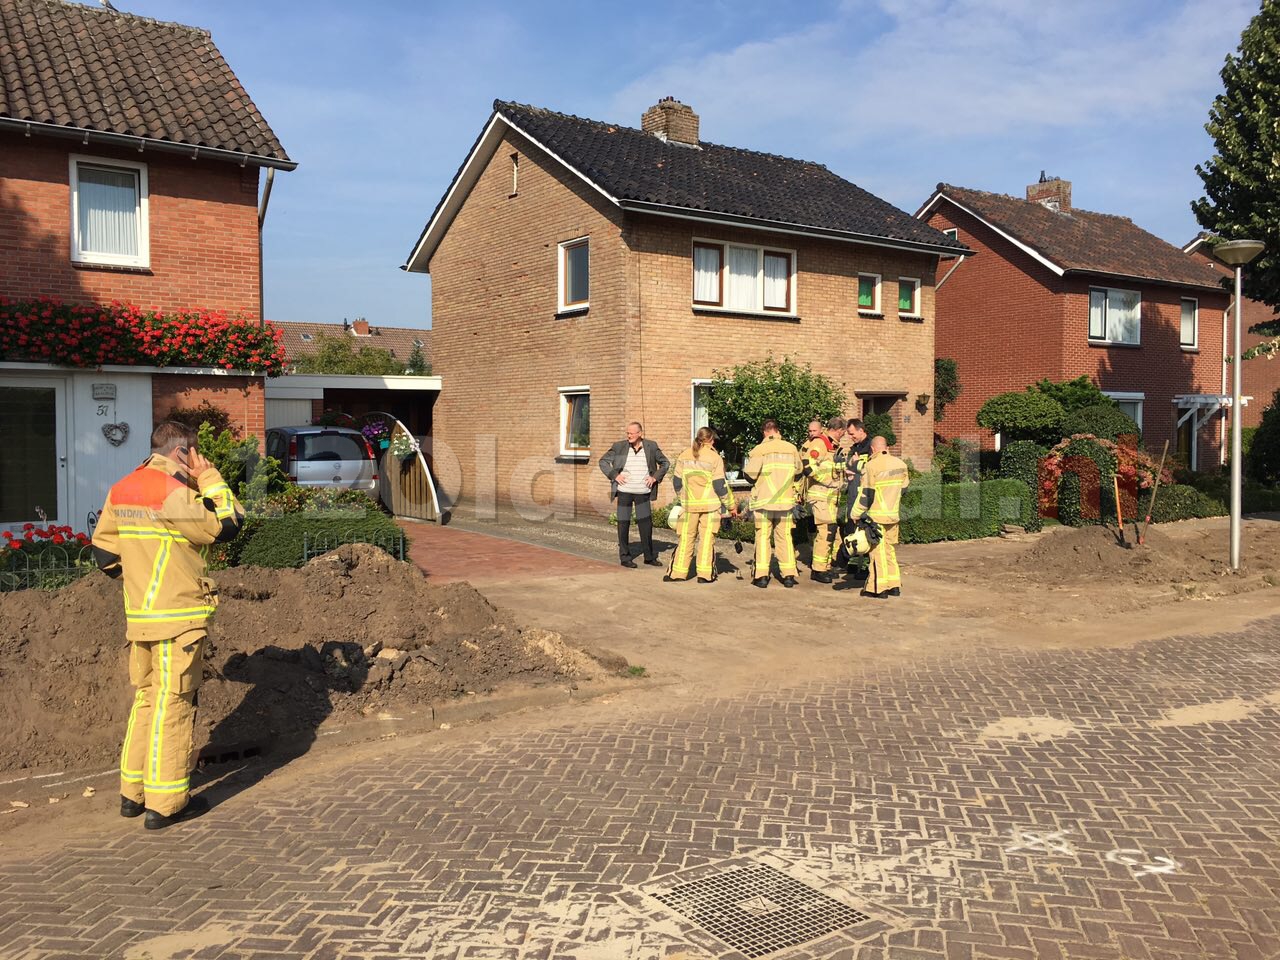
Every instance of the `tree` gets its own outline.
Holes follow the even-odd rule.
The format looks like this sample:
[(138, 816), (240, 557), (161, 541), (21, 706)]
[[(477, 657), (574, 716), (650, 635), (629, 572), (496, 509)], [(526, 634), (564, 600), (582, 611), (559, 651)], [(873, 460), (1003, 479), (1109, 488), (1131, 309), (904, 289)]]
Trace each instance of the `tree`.
[(1069, 411), (1062, 421), (1061, 431), (1063, 435), (1068, 437), (1080, 434), (1087, 434), (1115, 442), (1121, 437), (1130, 436), (1136, 438), (1140, 436), (1140, 429), (1134, 420), (1122, 412), (1114, 402), (1109, 401), (1102, 404), (1093, 405)]
[(801, 367), (787, 357), (779, 363), (771, 356), (764, 360), (740, 364), (727, 371), (713, 371), (713, 379), (707, 402), (709, 423), (721, 437), (721, 449), (740, 455), (760, 441), (762, 421), (769, 418), (777, 420), (783, 437), (799, 445), (807, 435), (807, 424), (814, 419), (825, 420), (840, 413), (847, 402), (843, 392), (825, 377), (814, 372), (809, 365)]
[(1045, 378), (1032, 385), (1027, 387), (1027, 391), (1043, 394), (1057, 401), (1068, 414), (1087, 407), (1104, 406), (1118, 407), (1112, 399), (1103, 394), (1088, 376), (1082, 375), (1072, 380), (1055, 382)]
[(945, 407), (956, 400), (961, 393), (963, 388), (958, 378), (958, 369), (956, 361), (950, 358), (936, 357), (935, 361), (934, 408), (934, 420), (939, 421), (943, 419)]
[[(1207, 195), (1191, 203), (1193, 213), (1203, 228), (1224, 239), (1246, 238), (1264, 241), (1268, 249), (1245, 270), (1244, 294), (1280, 311), (1280, 178), (1276, 173), (1280, 158), (1280, 0), (1262, 0), (1261, 10), (1243, 31), (1237, 54), (1228, 56), (1221, 72), (1224, 90), (1214, 99), (1206, 129), (1215, 143), (1215, 155), (1205, 164), (1196, 167)], [(1250, 331), (1268, 335), (1280, 335), (1280, 317), (1254, 326)]]
[(1055, 398), (1034, 391), (1030, 392), (1009, 392), (993, 396), (980, 407), (976, 420), (979, 425), (1002, 435), (1002, 440), (1006, 443), (1015, 440), (1030, 440), (1038, 443), (1051, 444), (1061, 437), (1061, 425), (1065, 415), (1062, 405)]
[(297, 373), (364, 375), (399, 375), (405, 373), (405, 364), (396, 360), (388, 350), (362, 345), (357, 350), (351, 337), (337, 337), (321, 334), (316, 337), (316, 348), (314, 354), (298, 357), (294, 363)]
[(868, 437), (882, 436), (890, 448), (898, 444), (898, 439), (894, 429), (891, 415), (887, 413), (868, 413), (863, 416), (863, 425)]
[(1252, 480), (1262, 484), (1280, 484), (1280, 390), (1277, 390), (1263, 413), (1262, 418), (1243, 463), (1244, 470)]
[(431, 365), (427, 363), (424, 355), (420, 347), (415, 345), (410, 355), (404, 372), (409, 375), (420, 376), (429, 376), (431, 373)]

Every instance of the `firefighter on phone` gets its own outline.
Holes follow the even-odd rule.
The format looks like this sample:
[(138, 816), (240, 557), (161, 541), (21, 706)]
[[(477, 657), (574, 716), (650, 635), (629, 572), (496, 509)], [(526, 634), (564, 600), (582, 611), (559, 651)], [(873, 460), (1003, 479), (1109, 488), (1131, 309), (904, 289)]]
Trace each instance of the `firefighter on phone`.
[(825, 432), (806, 441), (802, 454), (804, 480), (804, 497), (811, 510), (815, 528), (811, 566), (811, 579), (821, 583), (832, 583), (831, 567), (837, 541), (839, 497), (844, 485), (844, 460), (838, 457), (838, 444), (844, 435), (845, 419), (833, 416), (827, 423)]

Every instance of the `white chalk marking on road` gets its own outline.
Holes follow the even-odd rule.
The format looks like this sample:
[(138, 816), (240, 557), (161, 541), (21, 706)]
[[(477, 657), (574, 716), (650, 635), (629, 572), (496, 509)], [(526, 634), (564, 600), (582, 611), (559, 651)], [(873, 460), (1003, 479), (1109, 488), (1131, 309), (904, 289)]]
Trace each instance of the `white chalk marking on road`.
[(63, 781), (42, 785), (50, 788), (72, 784), (87, 780), (99, 778), (117, 772), (115, 767), (103, 771)]
[(1147, 861), (1146, 855), (1142, 850), (1134, 848), (1122, 848), (1108, 852), (1104, 858), (1109, 862), (1118, 863), (1133, 869), (1135, 877), (1139, 878), (1150, 875), (1165, 874), (1176, 872), (1181, 865), (1177, 860), (1159, 855)]
[(3, 781), (0, 781), (0, 786), (35, 780), (47, 779), (62, 776), (66, 773), (64, 772), (53, 773), (21, 777)]
[(1045, 833), (1013, 829), (1009, 832), (1016, 842), (1003, 848), (1005, 853), (1018, 853), (1022, 852), (1067, 854), (1072, 856), (1075, 852), (1066, 838), (1069, 831), (1061, 830)]

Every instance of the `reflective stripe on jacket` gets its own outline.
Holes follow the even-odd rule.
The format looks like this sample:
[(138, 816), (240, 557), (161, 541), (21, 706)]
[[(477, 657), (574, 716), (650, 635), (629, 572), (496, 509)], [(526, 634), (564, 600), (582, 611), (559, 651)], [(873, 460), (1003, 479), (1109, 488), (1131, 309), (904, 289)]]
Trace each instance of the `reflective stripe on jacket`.
[(722, 456), (710, 446), (703, 446), (695, 457), (692, 447), (686, 448), (676, 459), (673, 474), (673, 485), (685, 510), (692, 513), (710, 513), (722, 510), (729, 512), (734, 508), (733, 498), (728, 488)]
[(205, 625), (217, 604), (212, 582), (205, 577), (206, 565), (203, 546), (235, 539), (243, 519), (243, 509), (215, 468), (202, 472), (193, 489), (180, 465), (162, 455), (153, 455), (144, 464), (111, 487), (92, 539), (95, 558), (106, 574), (122, 578), (128, 640), (141, 642), (168, 639)]
[(844, 473), (842, 460), (837, 460), (833, 444), (828, 437), (820, 437), (807, 441), (803, 455), (804, 472), (806, 480), (806, 499), (811, 502), (825, 502), (833, 504), (837, 501), (843, 482)]
[(776, 511), (789, 511), (797, 504), (799, 483), (803, 468), (799, 451), (795, 446), (778, 436), (764, 441), (751, 450), (747, 457), (743, 471), (754, 483), (749, 504), (751, 510)]
[(885, 452), (870, 458), (862, 474), (860, 491), (851, 514), (854, 520), (864, 515), (881, 524), (900, 522), (899, 512), (902, 493), (909, 485), (909, 471), (904, 461)]

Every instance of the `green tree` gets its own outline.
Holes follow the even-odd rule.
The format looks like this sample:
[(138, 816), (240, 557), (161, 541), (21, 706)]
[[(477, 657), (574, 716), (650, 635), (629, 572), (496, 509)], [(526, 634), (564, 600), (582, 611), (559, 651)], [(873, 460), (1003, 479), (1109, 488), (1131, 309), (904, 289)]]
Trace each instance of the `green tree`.
[(1116, 407), (1115, 401), (1104, 395), (1088, 376), (1082, 375), (1072, 380), (1055, 382), (1045, 378), (1026, 388), (1028, 392), (1039, 393), (1056, 400), (1068, 414), (1087, 407), (1102, 406)]
[(406, 374), (417, 376), (431, 376), (431, 366), (427, 362), (423, 353), (419, 346), (415, 345), (408, 359), (405, 370)]
[(1049, 396), (1033, 391), (1029, 392), (1011, 392), (995, 395), (983, 404), (977, 415), (977, 423), (981, 426), (1001, 434), (1005, 443), (1017, 440), (1028, 440), (1049, 445), (1061, 437), (1061, 425), (1065, 415), (1061, 403)]
[(945, 407), (956, 400), (961, 393), (963, 389), (958, 377), (958, 367), (955, 359), (938, 357), (935, 359), (934, 410), (934, 421), (940, 421), (943, 417)]
[(778, 361), (771, 356), (764, 360), (740, 364), (727, 371), (715, 370), (707, 402), (709, 423), (721, 436), (721, 449), (737, 457), (760, 441), (761, 422), (769, 418), (777, 420), (782, 434), (787, 440), (799, 444), (807, 435), (807, 424), (813, 419), (826, 419), (839, 414), (846, 404), (844, 393), (827, 378), (813, 371), (809, 365), (801, 367), (789, 358)]
[(863, 425), (868, 437), (882, 436), (890, 447), (895, 446), (898, 442), (891, 415), (887, 413), (868, 413), (863, 416)]
[(399, 375), (405, 373), (405, 364), (397, 360), (388, 350), (362, 345), (357, 349), (353, 339), (347, 336), (330, 336), (322, 334), (316, 337), (314, 354), (297, 358), (294, 365), (297, 373), (364, 375)]
[[(1207, 195), (1191, 203), (1192, 211), (1203, 228), (1224, 239), (1247, 238), (1265, 241), (1267, 250), (1245, 270), (1245, 294), (1280, 311), (1280, 178), (1276, 172), (1280, 161), (1280, 0), (1262, 0), (1261, 8), (1243, 32), (1237, 53), (1228, 56), (1221, 72), (1223, 92), (1214, 99), (1206, 128), (1214, 142), (1215, 154), (1207, 163), (1196, 167)], [(1253, 326), (1252, 331), (1269, 335), (1280, 335), (1280, 318)]]
[(1277, 390), (1263, 413), (1261, 422), (1255, 433), (1247, 455), (1244, 457), (1243, 466), (1250, 479), (1262, 484), (1280, 484), (1280, 390)]

